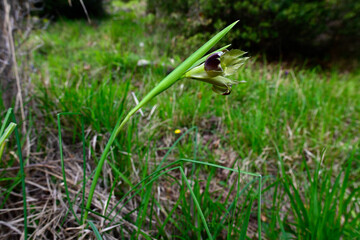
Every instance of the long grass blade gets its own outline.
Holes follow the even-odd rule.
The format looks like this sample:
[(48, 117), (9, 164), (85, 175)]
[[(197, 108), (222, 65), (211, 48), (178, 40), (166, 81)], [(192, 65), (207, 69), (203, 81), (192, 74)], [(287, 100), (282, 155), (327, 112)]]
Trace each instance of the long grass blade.
[(1, 127), (0, 131), (0, 135), (1, 137), (4, 131), (8, 121), (10, 118), (12, 112), (12, 108), (9, 108), (6, 114)]
[(261, 213), (262, 196), (262, 179), (263, 179), (262, 175), (259, 175), (259, 181), (258, 198), (258, 217), (257, 215), (258, 219), (258, 237), (260, 240), (262, 239), (262, 235), (261, 228), (262, 230)]
[(2, 145), (5, 141), (5, 140), (9, 138), (9, 137), (15, 129), (15, 127), (18, 125), (16, 124), (11, 122), (7, 128), (6, 129), (3, 135), (0, 135), (0, 145)]
[[(6, 131), (5, 128), (6, 127), (12, 111), (12, 108), (9, 108), (7, 112), (2, 124), (0, 131), (0, 163), (2, 158), (2, 157), (6, 142), (5, 144), (5, 142), (14, 130), (16, 125), (15, 123), (10, 123), (6, 129)], [(5, 133), (3, 132), (5, 131)]]
[(249, 204), (249, 206), (247, 208), (246, 214), (245, 218), (241, 227), (240, 240), (245, 240), (247, 231), (250, 218), (251, 208), (254, 199), (252, 197)]
[[(61, 128), (61, 121), (60, 117), (63, 115), (79, 115), (79, 113), (71, 113), (67, 112), (65, 113), (61, 113), (57, 114), (58, 133), (59, 143), (60, 156), (61, 166), (63, 177), (64, 186), (65, 190), (66, 197), (69, 204), (70, 211), (71, 211), (74, 217), (79, 224), (81, 224), (81, 222), (79, 218), (77, 216), (73, 208), (73, 206), (72, 201), (71, 201), (69, 192), (66, 177), (66, 173), (64, 160), (63, 151), (62, 137)], [(85, 171), (83, 174), (85, 175)]]
[(82, 192), (81, 209), (81, 222), (83, 221), (85, 206), (85, 198), (86, 180), (86, 152), (85, 137), (84, 120), (84, 118), (82, 114), (81, 116), (81, 134), (83, 149), (83, 181)]
[(94, 223), (90, 220), (88, 222), (91, 228), (92, 228), (97, 240), (103, 240), (103, 239), (97, 228)]
[[(23, 204), (24, 225), (24, 239), (27, 240), (28, 236), (27, 216), (27, 210), (26, 191), (25, 178), (24, 163), (22, 155), (22, 151), (19, 134), (18, 127), (17, 125), (15, 128), (15, 135), (17, 147), (18, 156), (20, 161), (20, 175), (22, 188)], [(15, 124), (17, 123), (14, 112), (11, 110), (12, 119)]]
[(196, 197), (188, 180), (182, 167), (180, 167), (180, 171), (182, 176), (185, 180), (185, 182), (189, 190), (199, 214), (201, 218), (203, 224), (207, 233), (209, 239), (211, 240), (213, 239), (209, 229), (205, 218), (200, 206), (199, 202), (198, 202)]

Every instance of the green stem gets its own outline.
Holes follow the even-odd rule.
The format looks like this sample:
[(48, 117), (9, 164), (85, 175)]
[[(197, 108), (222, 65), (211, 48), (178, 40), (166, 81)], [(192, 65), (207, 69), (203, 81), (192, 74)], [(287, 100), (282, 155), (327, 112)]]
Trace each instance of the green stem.
[(89, 193), (85, 211), (83, 219), (83, 224), (86, 222), (88, 214), (88, 209), (90, 209), (93, 196), (97, 183), (99, 177), (102, 170), (102, 167), (109, 152), (110, 148), (116, 137), (122, 128), (129, 119), (130, 117), (129, 115), (121, 122), (123, 123), (119, 124), (120, 122), (117, 123), (110, 137), (109, 141), (108, 141), (99, 161), (94, 176)]
[[(22, 190), (23, 200), (23, 204), (24, 224), (24, 239), (27, 240), (28, 238), (27, 216), (27, 210), (26, 191), (25, 177), (24, 164), (25, 166), (24, 161), (22, 155), (22, 150), (21, 146), (19, 133), (18, 131), (18, 127), (16, 126), (14, 130), (15, 131), (15, 135), (17, 147), (18, 155), (20, 163), (20, 174)], [(11, 107), (10, 109), (13, 121), (16, 125), (16, 120), (14, 112), (13, 113)]]
[(182, 167), (180, 167), (180, 171), (183, 178), (185, 179), (185, 183), (187, 186), (193, 199), (195, 204), (198, 211), (203, 224), (208, 236), (208, 239), (212, 240), (213, 239), (209, 229), (204, 215), (202, 211), (199, 203), (194, 192), (193, 191), (191, 186), (188, 180)]

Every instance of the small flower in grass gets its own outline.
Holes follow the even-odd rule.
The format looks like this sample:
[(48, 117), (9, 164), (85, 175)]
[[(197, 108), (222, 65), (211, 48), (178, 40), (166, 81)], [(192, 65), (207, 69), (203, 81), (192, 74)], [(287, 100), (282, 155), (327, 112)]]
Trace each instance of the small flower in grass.
[(179, 129), (177, 129), (173, 132), (176, 134), (180, 134), (181, 132), (181, 130)]
[(247, 53), (238, 49), (234, 49), (229, 51), (227, 50), (222, 51), (211, 54), (205, 61), (205, 62), (189, 70), (185, 75), (185, 77), (209, 83), (213, 85), (212, 90), (217, 93), (224, 95), (228, 95), (231, 93), (232, 85), (238, 84), (240, 82), (227, 78), (227, 76), (234, 75), (245, 62), (249, 57), (240, 57)]

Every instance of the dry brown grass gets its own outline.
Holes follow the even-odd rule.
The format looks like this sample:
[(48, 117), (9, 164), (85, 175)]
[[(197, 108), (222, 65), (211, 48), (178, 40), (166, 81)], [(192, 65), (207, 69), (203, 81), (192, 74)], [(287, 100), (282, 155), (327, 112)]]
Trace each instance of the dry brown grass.
[[(66, 196), (60, 162), (57, 151), (50, 148), (46, 156), (37, 154), (30, 154), (30, 164), (25, 168), (26, 176), (28, 216), (29, 239), (85, 239), (94, 238), (93, 231), (78, 225), (74, 217), (69, 211), (69, 206)], [(23, 217), (22, 196), (16, 191), (12, 191), (5, 205), (0, 211), (0, 239), (18, 239), (21, 235), (23, 238)], [(75, 213), (80, 217), (81, 195), (82, 187), (83, 163), (81, 155), (71, 153), (67, 151), (65, 146), (65, 153), (68, 157), (65, 160), (67, 182), (71, 200), (77, 198), (73, 205)], [(131, 232), (138, 228), (120, 216), (130, 213), (129, 208), (136, 208), (137, 203), (131, 200), (121, 211), (116, 217), (113, 225), (106, 227), (104, 219), (92, 213), (91, 218), (101, 233), (112, 231), (105, 239), (119, 239), (115, 236), (119, 233), (120, 224), (123, 228), (124, 236), (129, 236), (129, 232)], [(101, 183), (97, 187), (93, 203), (92, 210), (96, 212), (103, 213), (104, 206), (107, 201), (109, 194), (108, 187)], [(0, 171), (6, 171), (8, 176), (12, 176), (18, 171), (18, 167), (11, 167), (13, 168), (1, 169)], [(113, 179), (111, 170), (106, 165), (104, 169), (110, 179)], [(109, 208), (114, 207), (117, 199), (113, 196), (110, 201)], [(90, 187), (86, 186), (86, 196)], [(87, 170), (92, 168), (88, 163)], [(86, 173), (90, 177), (90, 171)], [(132, 217), (136, 217), (134, 212)], [(114, 212), (111, 217), (115, 215)]]

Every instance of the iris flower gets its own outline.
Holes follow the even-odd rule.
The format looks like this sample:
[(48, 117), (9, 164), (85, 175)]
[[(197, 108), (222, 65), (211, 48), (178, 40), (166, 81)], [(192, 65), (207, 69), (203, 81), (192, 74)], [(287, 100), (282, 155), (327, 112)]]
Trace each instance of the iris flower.
[(226, 50), (214, 53), (208, 56), (204, 63), (189, 70), (184, 76), (184, 77), (201, 81), (209, 83), (213, 85), (212, 90), (218, 94), (227, 95), (231, 93), (232, 86), (241, 82), (233, 80), (227, 77), (233, 75), (238, 72), (239, 68), (244, 64), (248, 57), (242, 57), (246, 52), (236, 49), (230, 50), (231, 51)]

